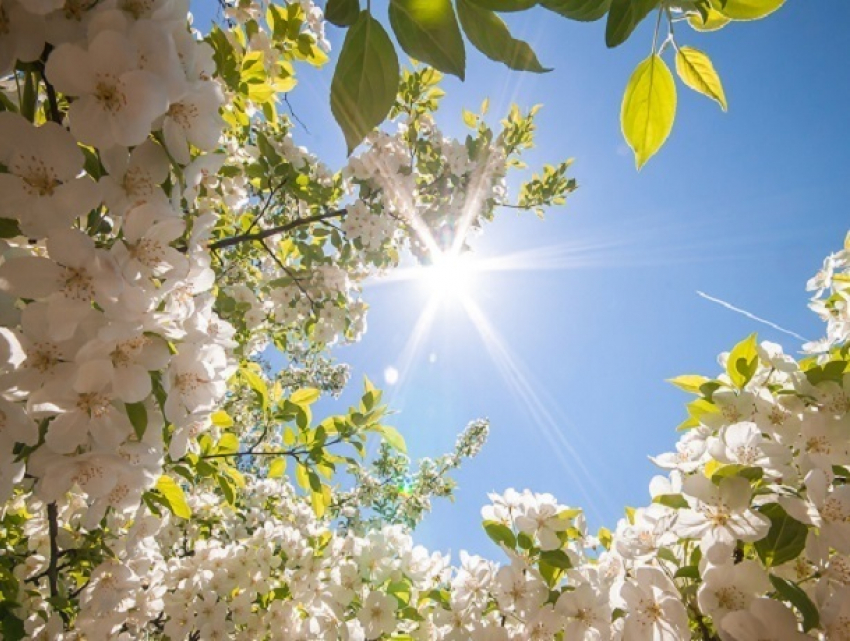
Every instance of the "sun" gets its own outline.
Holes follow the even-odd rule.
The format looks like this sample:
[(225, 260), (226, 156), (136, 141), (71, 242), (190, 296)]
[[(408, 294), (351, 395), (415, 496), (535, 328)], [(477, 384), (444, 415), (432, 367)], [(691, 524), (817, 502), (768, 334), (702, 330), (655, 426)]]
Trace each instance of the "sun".
[(436, 256), (432, 264), (421, 269), (420, 279), (433, 297), (440, 299), (454, 299), (463, 300), (468, 298), (472, 289), (478, 269), (476, 262), (467, 252), (462, 254), (451, 252), (446, 252)]

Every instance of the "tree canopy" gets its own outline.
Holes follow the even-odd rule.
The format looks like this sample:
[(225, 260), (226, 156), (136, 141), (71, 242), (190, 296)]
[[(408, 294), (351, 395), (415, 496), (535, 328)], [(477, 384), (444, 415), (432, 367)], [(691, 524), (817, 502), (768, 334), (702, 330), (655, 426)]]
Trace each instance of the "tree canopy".
[[(633, 73), (623, 103), (624, 132), (641, 166), (665, 142), (675, 111), (675, 81), (661, 55), (671, 49), (680, 80), (726, 108), (724, 90), (706, 54), (676, 42), (675, 23), (708, 30), (769, 15), (782, 1), (524, 0), (391, 1), (388, 20), (403, 50), (424, 64), (402, 65), (384, 24), (358, 2), (329, 0), (324, 12), (308, 0), (267, 4), (246, 0), (224, 4), (224, 19), (203, 34), (191, 26), (186, 0), (3, 0), (0, 4), (0, 355), (0, 631), (4, 639), (471, 639), (478, 641), (577, 639), (843, 639), (850, 613), (850, 236), (810, 282), (811, 306), (826, 322), (825, 335), (799, 360), (750, 335), (721, 356), (722, 370), (711, 377), (686, 374), (670, 381), (690, 395), (675, 451), (653, 458), (664, 473), (650, 482), (648, 506), (627, 509), (620, 523), (591, 533), (581, 508), (560, 504), (553, 495), (507, 489), (482, 509), (483, 527), (502, 555), (501, 563), (462, 553), (457, 560), (414, 544), (410, 534), (437, 499), (453, 495), (452, 472), (482, 449), (490, 426), (473, 419), (444, 456), (412, 462), (375, 384), (365, 379), (358, 402), (339, 415), (316, 416), (316, 402), (348, 385), (349, 369), (335, 361), (329, 346), (358, 339), (366, 329), (363, 280), (396, 269), (405, 255), (436, 264), (462, 255), (471, 231), (481, 229), (505, 207), (535, 212), (563, 204), (577, 187), (567, 159), (531, 171), (512, 200), (504, 183), (534, 143), (536, 107), (513, 106), (496, 127), (485, 118), (489, 105), (461, 114), (471, 133), (461, 141), (444, 136), (436, 121), (442, 74), (465, 75), (465, 36), (479, 51), (512, 68), (545, 71), (528, 45), (514, 39), (497, 12), (541, 9), (582, 21), (605, 19), (608, 46), (620, 45), (644, 18), (657, 16), (652, 53)], [(331, 90), (331, 106), (345, 133), (350, 157), (335, 171), (298, 144), (298, 126), (279, 109), (297, 76), (328, 61), (323, 18), (347, 27)], [(271, 350), (286, 360), (283, 369), (269, 365)]]

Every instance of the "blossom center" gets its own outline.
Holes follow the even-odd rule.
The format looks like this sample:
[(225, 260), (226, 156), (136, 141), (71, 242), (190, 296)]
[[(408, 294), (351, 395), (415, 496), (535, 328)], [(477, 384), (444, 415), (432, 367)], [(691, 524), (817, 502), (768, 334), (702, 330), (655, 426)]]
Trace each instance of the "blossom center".
[(120, 83), (116, 76), (109, 74), (101, 77), (97, 83), (94, 95), (105, 111), (115, 114), (127, 106), (127, 98), (121, 90)]
[(198, 110), (196, 106), (182, 103), (173, 103), (168, 110), (168, 116), (172, 118), (179, 126), (185, 129), (190, 128), (192, 121), (198, 117)]
[(715, 594), (719, 606), (724, 609), (732, 611), (745, 609), (746, 605), (744, 596), (740, 590), (732, 586), (726, 586), (716, 590)]
[(53, 170), (47, 166), (43, 160), (34, 156), (30, 156), (25, 158), (23, 163), (16, 168), (18, 173), (25, 185), (25, 189), (30, 196), (50, 196), (54, 194), (55, 188), (60, 184)]
[(704, 513), (707, 519), (712, 525), (714, 527), (723, 527), (727, 524), (731, 517), (731, 514), (725, 506), (719, 505), (721, 506), (712, 506), (704, 508)]
[(843, 523), (850, 522), (850, 514), (843, 503), (834, 497), (828, 497), (825, 501), (820, 511), (822, 518), (829, 523)]
[(117, 343), (114, 350), (110, 353), (110, 357), (114, 365), (119, 366), (125, 366), (131, 365), (144, 347), (149, 341), (148, 337), (142, 336), (137, 338), (124, 341)]
[(99, 393), (93, 392), (79, 394), (76, 406), (80, 410), (87, 413), (93, 418), (100, 418), (106, 414), (110, 406), (108, 397)]
[(810, 437), (806, 442), (806, 449), (809, 453), (818, 454), (829, 454), (831, 450), (828, 438), (822, 436)]
[(143, 238), (134, 246), (130, 248), (131, 255), (140, 263), (148, 268), (152, 268), (162, 263), (164, 258), (164, 251), (160, 242), (150, 238)]
[(201, 384), (205, 382), (196, 373), (183, 373), (185, 374), (180, 374), (175, 377), (175, 385), (182, 395), (193, 392), (197, 390)]
[(758, 458), (758, 448), (747, 445), (740, 445), (735, 451), (738, 460), (742, 463), (750, 465), (754, 463)]
[(51, 370), (59, 361), (57, 347), (52, 343), (36, 343), (28, 361), (29, 366), (41, 373), (45, 373)]
[(123, 4), (123, 9), (132, 15), (137, 20), (138, 20), (147, 15), (152, 9), (153, 4), (152, 0), (126, 0)]
[(84, 301), (91, 300), (94, 290), (91, 276), (88, 274), (87, 270), (70, 267), (65, 267), (65, 271), (63, 276), (64, 284), (64, 294), (69, 298)]
[(76, 484), (82, 487), (94, 480), (102, 478), (104, 475), (104, 471), (102, 467), (94, 464), (88, 463), (89, 464), (80, 465), (76, 473), (71, 480), (72, 484)]
[(130, 168), (124, 175), (121, 185), (124, 191), (129, 195), (138, 195), (149, 194), (152, 190), (153, 182), (149, 174), (141, 168)]

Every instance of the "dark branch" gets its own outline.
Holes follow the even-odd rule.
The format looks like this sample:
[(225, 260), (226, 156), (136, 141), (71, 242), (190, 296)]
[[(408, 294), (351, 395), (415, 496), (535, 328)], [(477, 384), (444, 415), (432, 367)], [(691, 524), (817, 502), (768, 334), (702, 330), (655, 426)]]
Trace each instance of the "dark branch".
[(310, 224), (344, 216), (347, 212), (346, 208), (322, 214), (318, 214), (295, 220), (288, 223), (267, 229), (254, 233), (248, 233), (219, 240), (208, 245), (209, 249), (219, 249), (234, 246), (244, 242), (261, 241), (267, 238), (293, 230)]
[(58, 584), (58, 578), (59, 572), (58, 561), (60, 554), (58, 542), (58, 510), (55, 502), (52, 502), (47, 505), (47, 512), (49, 531), (50, 555), (48, 568), (46, 574), (48, 578), (51, 597), (56, 597), (59, 595)]

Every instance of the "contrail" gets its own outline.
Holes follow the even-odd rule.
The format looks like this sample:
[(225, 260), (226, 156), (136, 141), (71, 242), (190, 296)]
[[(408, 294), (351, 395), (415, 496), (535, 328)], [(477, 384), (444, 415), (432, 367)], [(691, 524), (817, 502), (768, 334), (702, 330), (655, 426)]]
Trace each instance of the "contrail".
[(784, 328), (772, 322), (755, 315), (750, 312), (735, 306), (727, 302), (709, 295), (701, 291), (697, 290), (696, 292), (699, 296), (712, 302), (716, 303), (729, 310), (739, 313), (750, 319), (764, 324), (776, 330), (794, 337), (805, 342), (810, 342), (810, 340), (793, 331)]

